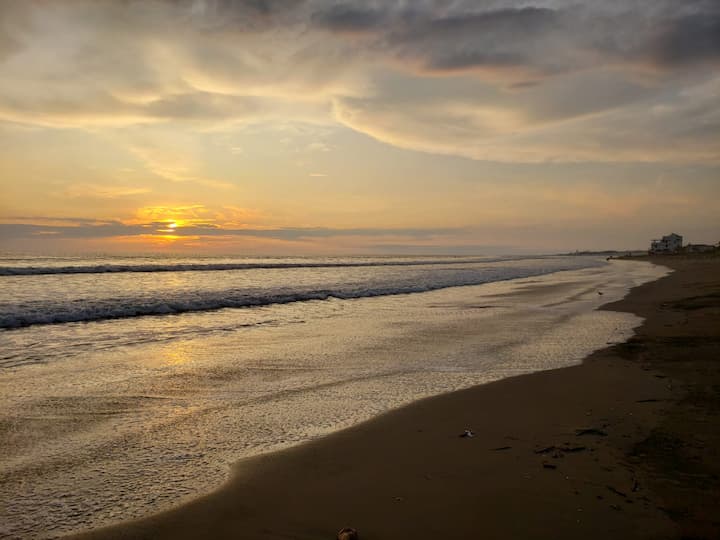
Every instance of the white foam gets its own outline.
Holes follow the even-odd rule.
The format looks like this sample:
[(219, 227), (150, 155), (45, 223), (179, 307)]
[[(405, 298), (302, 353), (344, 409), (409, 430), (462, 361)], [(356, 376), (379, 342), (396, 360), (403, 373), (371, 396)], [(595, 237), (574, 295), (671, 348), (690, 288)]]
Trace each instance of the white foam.
[(45, 268), (50, 275), (28, 275), (0, 278), (5, 294), (0, 301), (0, 329), (13, 329), (36, 325), (99, 321), (111, 319), (170, 315), (201, 311), (260, 306), (333, 298), (348, 299), (413, 293), (546, 274), (551, 272), (603, 264), (596, 259), (566, 257), (560, 258), (470, 262), (466, 260), (431, 264), (423, 260), (376, 263), (296, 264), (290, 263), (252, 268), (252, 273), (233, 273), (221, 276), (206, 274), (190, 276), (174, 272), (179, 268), (209, 265), (173, 265), (164, 267), (169, 273), (159, 278), (150, 273), (142, 279), (131, 273), (92, 275), (64, 275), (64, 268)]

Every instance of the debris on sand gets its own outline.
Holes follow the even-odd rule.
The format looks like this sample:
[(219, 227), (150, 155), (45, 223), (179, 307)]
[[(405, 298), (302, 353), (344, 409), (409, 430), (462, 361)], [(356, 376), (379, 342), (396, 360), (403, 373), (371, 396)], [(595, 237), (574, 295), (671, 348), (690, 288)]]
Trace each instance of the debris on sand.
[(561, 458), (563, 453), (574, 453), (581, 452), (587, 450), (587, 447), (583, 446), (571, 446), (567, 444), (560, 447), (550, 446), (535, 450), (534, 451), (535, 454), (547, 454), (552, 452), (556, 454), (560, 454)]
[(463, 433), (459, 435), (459, 437), (464, 438), (471, 438), (475, 436), (475, 434), (472, 430), (468, 429), (466, 429)]
[(608, 485), (609, 486), (606, 486), (608, 490), (614, 493), (619, 496), (624, 497), (622, 498), (627, 498), (627, 495), (623, 492), (617, 489), (612, 486)]
[(607, 432), (597, 428), (586, 428), (584, 429), (577, 429), (575, 435), (578, 436), (590, 435), (603, 436), (608, 436)]
[(337, 540), (359, 540), (359, 536), (357, 531), (353, 528), (349, 527), (345, 527), (338, 532), (337, 536)]

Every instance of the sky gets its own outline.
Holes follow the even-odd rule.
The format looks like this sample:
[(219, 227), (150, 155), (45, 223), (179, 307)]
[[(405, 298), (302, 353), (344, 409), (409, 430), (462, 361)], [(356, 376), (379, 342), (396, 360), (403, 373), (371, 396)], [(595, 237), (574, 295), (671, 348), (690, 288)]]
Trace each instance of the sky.
[(720, 3), (714, 0), (497, 1), (431, 0), (0, 0), (0, 252), (63, 253), (168, 253), (258, 255), (341, 254), (492, 254), (647, 248), (651, 239), (675, 231), (694, 243), (718, 243), (720, 233)]

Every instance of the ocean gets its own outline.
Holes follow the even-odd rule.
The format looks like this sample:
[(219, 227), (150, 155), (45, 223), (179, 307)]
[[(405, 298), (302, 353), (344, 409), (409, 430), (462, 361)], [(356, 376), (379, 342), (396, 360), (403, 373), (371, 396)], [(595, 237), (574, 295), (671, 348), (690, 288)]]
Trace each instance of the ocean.
[(611, 261), (589, 256), (516, 257), (326, 257), (320, 258), (32, 257), (0, 256), (0, 538), (48, 538), (162, 510), (220, 486), (238, 459), (295, 445), (363, 421), (415, 400), (515, 375), (572, 365), (597, 348), (627, 339), (640, 321), (634, 315), (596, 310), (601, 304), (622, 298), (631, 287), (663, 276), (667, 269), (642, 262)]

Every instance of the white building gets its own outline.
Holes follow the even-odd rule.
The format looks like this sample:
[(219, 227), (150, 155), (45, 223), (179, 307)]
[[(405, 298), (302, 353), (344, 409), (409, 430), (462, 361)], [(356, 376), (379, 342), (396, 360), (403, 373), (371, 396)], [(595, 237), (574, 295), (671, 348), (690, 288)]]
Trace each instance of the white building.
[(659, 240), (652, 240), (650, 249), (650, 253), (678, 253), (682, 248), (683, 237), (675, 233), (671, 233), (670, 235), (664, 236)]

